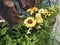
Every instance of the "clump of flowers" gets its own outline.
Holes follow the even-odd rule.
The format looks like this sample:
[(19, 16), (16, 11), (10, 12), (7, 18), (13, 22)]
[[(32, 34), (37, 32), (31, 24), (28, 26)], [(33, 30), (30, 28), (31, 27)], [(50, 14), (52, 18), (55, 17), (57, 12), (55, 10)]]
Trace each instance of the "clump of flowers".
[(39, 9), (38, 12), (45, 17), (50, 16), (52, 14), (46, 9)]
[[(27, 17), (24, 21), (24, 25), (28, 28), (29, 28), (28, 33), (32, 34), (30, 32), (30, 30), (35, 29), (33, 28), (38, 29), (42, 28), (40, 27), (44, 25), (43, 24), (46, 17), (46, 19), (49, 18), (52, 14), (53, 12), (54, 14), (54, 5), (52, 5), (50, 9), (50, 6), (49, 9), (45, 9), (43, 8), (39, 9), (36, 7), (34, 7), (27, 9), (27, 12), (31, 14), (29, 15), (33, 15), (33, 13), (35, 13), (34, 16)], [(37, 12), (36, 13), (36, 11), (37, 11)], [(37, 28), (35, 28), (35, 27), (36, 27)]]
[(49, 12), (53, 15), (55, 13), (57, 13), (59, 8), (58, 9), (58, 5), (53, 5), (53, 4), (49, 7), (48, 8)]
[(30, 15), (32, 11), (34, 14), (35, 11), (39, 11), (37, 13), (36, 12), (34, 17), (27, 17), (24, 21), (24, 23), (27, 28), (31, 28), (35, 26), (37, 26), (38, 23), (40, 27), (43, 23), (42, 13), (43, 15), (44, 13), (44, 9), (40, 9), (38, 10), (38, 8), (34, 7), (29, 9), (28, 8), (27, 12), (31, 11), (30, 13)]
[(50, 16), (52, 14), (46, 9), (42, 9), (44, 8), (40, 9), (36, 8), (37, 7), (34, 7), (27, 9), (27, 12), (30, 12), (31, 16), (35, 11), (39, 11), (37, 13), (36, 12), (34, 17), (27, 17), (24, 21), (25, 26), (29, 28), (32, 27), (36, 26), (37, 22), (40, 26), (41, 25), (43, 24), (43, 20), (44, 20), (42, 16), (43, 15), (45, 17)]

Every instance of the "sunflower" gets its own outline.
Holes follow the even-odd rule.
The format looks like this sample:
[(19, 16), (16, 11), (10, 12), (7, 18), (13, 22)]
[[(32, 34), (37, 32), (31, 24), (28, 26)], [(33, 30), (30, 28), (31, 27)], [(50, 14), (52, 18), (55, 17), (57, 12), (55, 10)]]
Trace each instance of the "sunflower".
[(48, 11), (47, 16), (50, 16), (52, 14), (49, 12)]
[(38, 8), (37, 7), (33, 7), (31, 8), (30, 8), (26, 11), (28, 12), (32, 15), (35, 11), (38, 11)]
[(48, 11), (46, 10), (44, 10), (44, 16), (46, 17), (48, 15)]
[(44, 13), (44, 9), (39, 9), (39, 11), (38, 12), (42, 14)]
[(32, 27), (34, 27), (36, 24), (36, 20), (32, 17), (27, 17), (24, 21), (25, 26), (29, 28)]
[(43, 22), (43, 18), (42, 18), (40, 13), (36, 13), (35, 17), (38, 24), (39, 22), (40, 26)]

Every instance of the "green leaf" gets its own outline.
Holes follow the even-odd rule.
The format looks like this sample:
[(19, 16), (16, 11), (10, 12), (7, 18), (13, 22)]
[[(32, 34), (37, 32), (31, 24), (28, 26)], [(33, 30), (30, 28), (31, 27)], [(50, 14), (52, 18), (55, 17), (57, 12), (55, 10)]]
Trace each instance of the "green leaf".
[(26, 34), (25, 37), (27, 41), (27, 43), (30, 39)]
[(17, 42), (10, 41), (6, 41), (6, 45), (17, 45)]
[(5, 36), (5, 40), (8, 41), (12, 41), (12, 39), (8, 34)]
[(21, 42), (23, 38), (22, 37), (16, 40), (18, 41), (16, 42), (20, 43), (21, 43)]
[(6, 26), (8, 24), (6, 22), (2, 24), (2, 27)]
[(25, 40), (22, 45), (26, 45)]
[(2, 35), (6, 34), (8, 28), (3, 28), (0, 33), (0, 35)]

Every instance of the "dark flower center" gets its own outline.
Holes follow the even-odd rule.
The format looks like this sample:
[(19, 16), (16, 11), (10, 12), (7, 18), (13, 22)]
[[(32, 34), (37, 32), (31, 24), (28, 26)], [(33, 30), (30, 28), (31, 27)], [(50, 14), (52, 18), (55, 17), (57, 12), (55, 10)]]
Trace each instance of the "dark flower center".
[(31, 24), (34, 22), (30, 19), (29, 21), (28, 19), (28, 23)]

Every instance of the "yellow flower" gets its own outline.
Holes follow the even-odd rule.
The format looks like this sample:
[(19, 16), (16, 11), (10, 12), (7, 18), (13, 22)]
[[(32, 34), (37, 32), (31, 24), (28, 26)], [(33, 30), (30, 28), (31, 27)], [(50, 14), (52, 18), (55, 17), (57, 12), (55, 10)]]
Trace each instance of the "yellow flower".
[(50, 16), (52, 14), (49, 12), (48, 11), (47, 16)]
[(40, 19), (36, 19), (37, 23), (41, 25), (42, 25), (43, 21), (43, 18), (38, 18)]
[(34, 27), (36, 24), (36, 20), (32, 17), (27, 17), (24, 21), (25, 26), (29, 28), (32, 27)]
[(47, 10), (44, 10), (44, 16), (47, 16), (48, 12)]
[(35, 11), (38, 11), (38, 8), (35, 7), (31, 10)]
[(43, 18), (42, 18), (40, 13), (36, 13), (35, 17), (38, 24), (39, 22), (40, 26), (43, 22)]
[(31, 12), (31, 9), (28, 9), (27, 12)]
[(43, 14), (44, 13), (44, 9), (39, 9), (39, 11), (38, 12)]
[(36, 13), (35, 18), (41, 18), (41, 14), (40, 13)]
[(44, 11), (45, 18), (46, 16), (50, 16), (51, 14), (49, 11), (45, 10)]
[(34, 12), (35, 11), (31, 11), (30, 14), (32, 15)]
[(38, 8), (34, 7), (30, 8), (26, 11), (28, 12), (32, 15), (35, 11), (38, 11)]

